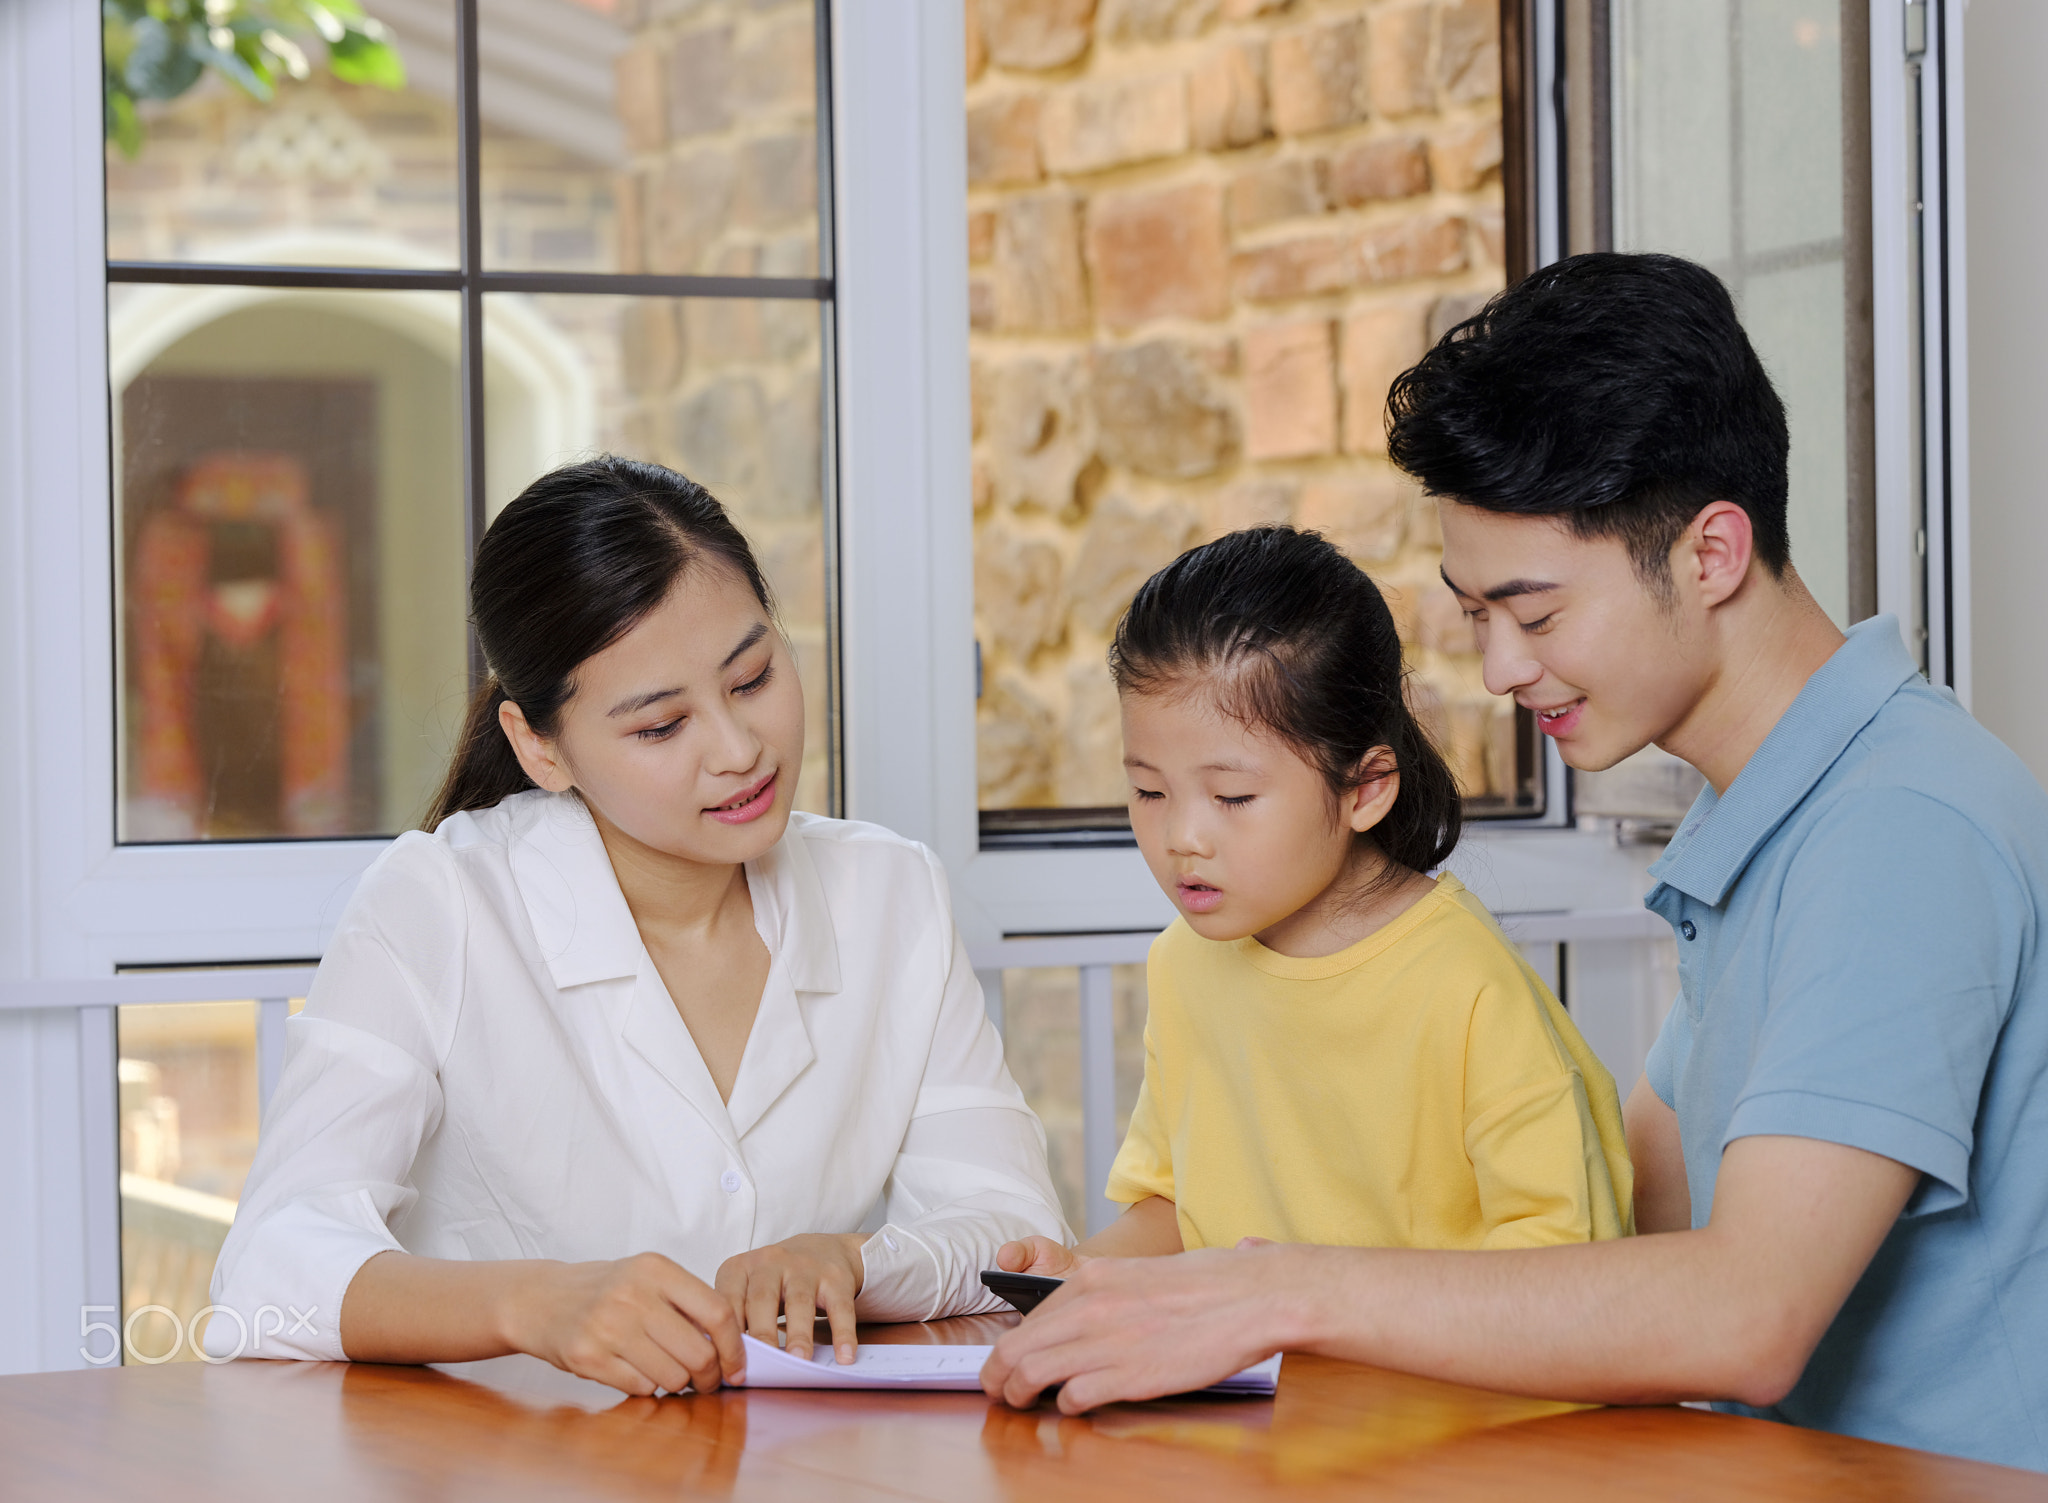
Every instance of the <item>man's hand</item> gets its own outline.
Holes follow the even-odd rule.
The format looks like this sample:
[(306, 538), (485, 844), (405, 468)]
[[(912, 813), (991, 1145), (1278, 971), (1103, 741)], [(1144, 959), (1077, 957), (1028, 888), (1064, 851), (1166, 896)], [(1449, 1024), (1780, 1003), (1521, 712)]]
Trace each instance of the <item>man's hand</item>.
[(855, 1301), (864, 1282), (863, 1235), (853, 1234), (806, 1234), (729, 1258), (719, 1269), (715, 1284), (748, 1334), (771, 1345), (777, 1342), (778, 1316), (786, 1316), (787, 1351), (807, 1361), (814, 1350), (814, 1324), (818, 1311), (827, 1317), (838, 1363), (849, 1364), (855, 1360), (857, 1333)]
[(635, 1395), (716, 1389), (723, 1379), (739, 1380), (745, 1364), (739, 1323), (729, 1306), (708, 1286), (665, 1256), (649, 1252), (612, 1262), (521, 1264), (524, 1275), (505, 1300), (504, 1325), (507, 1343), (515, 1350), (534, 1354), (565, 1370)]
[(981, 1376), (986, 1393), (1016, 1407), (1029, 1407), (1051, 1385), (1062, 1384), (1057, 1407), (1071, 1415), (1113, 1401), (1146, 1399), (1202, 1388), (1280, 1351), (1299, 1299), (1302, 1274), (1297, 1247), (1265, 1246), (1234, 1250), (1207, 1250), (1160, 1259), (1090, 1259), (1032, 1314), (998, 1340)]
[(1033, 1235), (1020, 1240), (1004, 1243), (996, 1254), (997, 1268), (1008, 1272), (1064, 1279), (1070, 1277), (1089, 1259), (1088, 1255), (1045, 1236)]

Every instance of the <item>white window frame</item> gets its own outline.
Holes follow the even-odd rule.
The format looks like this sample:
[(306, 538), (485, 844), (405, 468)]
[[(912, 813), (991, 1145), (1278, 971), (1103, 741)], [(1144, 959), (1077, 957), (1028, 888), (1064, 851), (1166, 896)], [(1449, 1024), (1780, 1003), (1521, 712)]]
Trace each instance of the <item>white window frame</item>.
[[(1, 1372), (80, 1366), (76, 1309), (118, 1300), (113, 1005), (252, 994), (275, 999), (303, 988), (305, 971), (117, 977), (122, 964), (313, 959), (380, 840), (122, 848), (115, 840), (114, 615), (97, 7), (74, 0), (20, 0), (0, 8), (0, 1196)], [(927, 841), (946, 860), (976, 966), (1078, 964), (1098, 973), (1084, 994), (1106, 999), (1098, 967), (1135, 958), (1172, 913), (1133, 848), (980, 850), (974, 747), (962, 7), (933, 0), (835, 0), (833, 64), (842, 705), (846, 811)], [(1653, 932), (1638, 906), (1643, 860), (1600, 830), (1478, 828), (1453, 864), (1528, 944), (1619, 939)], [(1935, 58), (1948, 117), (1946, 215), (1921, 307), (1929, 328), (1947, 331), (1949, 364), (1925, 363), (1949, 417), (1947, 553), (1958, 631), (1969, 622), (1962, 340), (1960, 3), (1935, 0)], [(1897, 206), (1910, 137), (1897, 117), (1901, 0), (1873, 0), (1872, 86), (1880, 444), (1917, 402), (1908, 363), (1937, 342), (1913, 343), (1892, 301), (1902, 283)], [(1880, 456), (1880, 608), (1895, 609), (1913, 566), (1900, 563), (1903, 459)], [(1098, 1001), (1086, 1093), (1098, 1106), (1108, 1066)], [(1107, 1129), (1090, 1125), (1091, 1172)]]

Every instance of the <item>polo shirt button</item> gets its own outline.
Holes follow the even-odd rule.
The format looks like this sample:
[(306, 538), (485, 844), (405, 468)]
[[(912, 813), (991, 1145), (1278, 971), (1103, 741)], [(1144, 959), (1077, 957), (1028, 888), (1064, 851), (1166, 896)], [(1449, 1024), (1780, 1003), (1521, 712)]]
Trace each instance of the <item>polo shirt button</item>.
[(740, 1189), (742, 1182), (742, 1177), (737, 1170), (728, 1169), (721, 1177), (720, 1183), (725, 1192), (729, 1194), (735, 1193)]
[(1697, 932), (1696, 926), (1690, 919), (1681, 921), (1680, 931), (1685, 940), (1690, 941), (1695, 940)]

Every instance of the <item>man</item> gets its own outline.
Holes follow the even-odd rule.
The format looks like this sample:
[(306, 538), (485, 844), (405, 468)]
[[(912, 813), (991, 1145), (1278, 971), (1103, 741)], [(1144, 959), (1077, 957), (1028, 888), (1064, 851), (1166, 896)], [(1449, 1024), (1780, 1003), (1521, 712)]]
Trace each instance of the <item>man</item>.
[(1389, 453), (1440, 502), (1445, 578), (1477, 625), (1487, 686), (1532, 709), (1573, 767), (1603, 769), (1652, 741), (1698, 767), (1709, 784), (1658, 864), (1649, 902), (1677, 935), (1682, 991), (1627, 1108), (1640, 1237), (1510, 1253), (1258, 1245), (1150, 1261), (1094, 1260), (997, 1347), (983, 1378), (990, 1394), (1024, 1405), (1055, 1382), (1065, 1411), (1196, 1387), (1280, 1349), (1317, 1352), (1500, 1390), (1617, 1403), (1709, 1398), (1779, 1419), (2035, 1469), (2048, 1469), (2048, 896), (2048, 799), (2011, 754), (1919, 676), (1888, 616), (1841, 633), (1813, 601), (1788, 559), (1786, 418), (1720, 283), (1702, 268), (1666, 256), (1589, 255), (1540, 270), (1453, 331), (1394, 385)]

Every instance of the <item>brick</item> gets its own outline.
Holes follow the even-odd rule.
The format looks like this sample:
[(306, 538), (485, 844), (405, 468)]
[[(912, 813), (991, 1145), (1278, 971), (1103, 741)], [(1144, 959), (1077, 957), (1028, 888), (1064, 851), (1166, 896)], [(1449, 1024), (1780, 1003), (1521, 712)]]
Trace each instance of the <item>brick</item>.
[(618, 56), (614, 64), (614, 106), (621, 124), (627, 150), (635, 153), (657, 149), (667, 140), (666, 107), (663, 92), (664, 61), (654, 41), (645, 38)]
[(817, 180), (814, 133), (758, 138), (745, 142), (738, 150), (733, 213), (734, 223), (751, 228), (774, 228), (815, 213)]
[(1440, 187), (1455, 192), (1471, 191), (1497, 175), (1503, 160), (1501, 127), (1497, 118), (1443, 131), (1430, 143), (1429, 152), (1432, 174)]
[(1073, 620), (1094, 633), (1106, 634), (1124, 613), (1140, 584), (1191, 545), (1199, 530), (1198, 519), (1188, 507), (1176, 501), (1142, 511), (1121, 495), (1111, 495), (1098, 504), (1088, 524), (1069, 574), (1070, 611)]
[(1230, 311), (1221, 190), (1213, 184), (1191, 183), (1176, 187), (1103, 193), (1091, 202), (1087, 228), (1088, 263), (1100, 318), (1112, 328), (1128, 328), (1157, 317), (1221, 318)]
[(613, 198), (615, 213), (616, 266), (619, 273), (634, 275), (643, 273), (647, 265), (646, 178), (639, 172), (620, 172), (613, 176)]
[(993, 471), (994, 501), (1007, 507), (1033, 506), (1058, 515), (1074, 503), (1076, 481), (1096, 450), (1087, 366), (1078, 360), (1052, 361), (1030, 357), (995, 366), (990, 371), (985, 437)]
[(658, 178), (648, 210), (647, 266), (655, 274), (688, 274), (697, 270), (701, 258), (727, 222), (733, 190), (733, 165), (728, 155), (714, 147), (671, 160)]
[(1283, 11), (1292, 4), (1294, 0), (1222, 0), (1221, 15), (1224, 20), (1246, 20)]
[(977, 531), (974, 550), (974, 613), (986, 648), (991, 646), (1026, 664), (1039, 649), (1056, 645), (1063, 634), (1062, 560), (1059, 551), (1045, 540), (1021, 538), (1000, 526), (985, 526)]
[(1489, 263), (1497, 267), (1506, 266), (1504, 211), (1496, 207), (1476, 211), (1470, 216), (1481, 253)]
[(1094, 413), (1098, 431), (1098, 451), (1104, 460), (1145, 474), (1178, 479), (1194, 478), (1218, 470), (1236, 446), (1236, 420), (1230, 403), (1211, 384), (1200, 355), (1178, 340), (1155, 340), (1134, 346), (1097, 350), (1093, 363)]
[(822, 529), (815, 527), (770, 529), (756, 545), (761, 567), (771, 587), (783, 624), (798, 629), (823, 627), (825, 614), (823, 544)]
[(1055, 730), (1052, 714), (1021, 674), (1005, 671), (986, 680), (983, 698), (977, 708), (976, 766), (980, 803), (983, 808), (1017, 808), (1048, 803), (1051, 799), (1052, 747)]
[(1389, 560), (1400, 550), (1408, 487), (1396, 473), (1374, 472), (1319, 476), (1304, 482), (1295, 511), (1296, 523), (1303, 528), (1317, 531), (1362, 567)]
[(1396, 200), (1427, 192), (1431, 184), (1430, 167), (1423, 140), (1413, 135), (1363, 141), (1337, 154), (1331, 161), (1329, 172), (1329, 193), (1334, 202), (1351, 207), (1378, 200)]
[(1357, 281), (1357, 261), (1353, 237), (1334, 232), (1310, 235), (1238, 253), (1232, 261), (1232, 281), (1238, 298), (1253, 302), (1278, 301), (1343, 290)]
[(1384, 406), (1392, 380), (1420, 359), (1426, 347), (1422, 307), (1415, 302), (1403, 301), (1371, 304), (1352, 313), (1343, 321), (1340, 370), (1343, 399), (1343, 447), (1350, 453), (1381, 454), (1385, 452)]
[(696, 298), (684, 300), (683, 321), (687, 343), (695, 368), (708, 369), (739, 363), (757, 363), (768, 359), (768, 346), (762, 316), (762, 300), (738, 298)]
[(986, 69), (988, 62), (988, 51), (982, 26), (980, 0), (964, 0), (965, 20), (965, 79), (970, 84), (978, 79)]
[(1252, 460), (1297, 458), (1334, 452), (1337, 436), (1337, 404), (1329, 321), (1316, 319), (1255, 326), (1244, 335), (1246, 410), (1245, 455)]
[(808, 7), (801, 7), (751, 32), (736, 51), (730, 97), (736, 115), (750, 120), (772, 115), (813, 115), (816, 104), (815, 23)]
[(684, 342), (677, 314), (677, 299), (641, 298), (628, 301), (619, 312), (619, 339), (623, 372), (628, 389), (642, 395), (667, 395), (677, 383), (684, 366)]
[(1228, 194), (1232, 228), (1240, 233), (1286, 219), (1318, 215), (1327, 208), (1319, 163), (1310, 158), (1285, 158), (1265, 162), (1241, 172), (1232, 180)]
[(1445, 294), (1439, 297), (1430, 305), (1426, 328), (1426, 338), (1430, 344), (1436, 343), (1453, 327), (1479, 312), (1492, 295), (1486, 289)]
[(1058, 805), (1071, 809), (1123, 805), (1129, 799), (1129, 782), (1116, 754), (1121, 745), (1120, 703), (1112, 680), (1093, 653), (1070, 666), (1067, 673), (1068, 702), (1055, 781)]
[(1186, 83), (1180, 74), (1168, 74), (1084, 84), (1053, 94), (1045, 103), (1041, 129), (1043, 159), (1048, 170), (1060, 173), (1083, 173), (1183, 153), (1189, 146), (1189, 128)]
[(1008, 198), (998, 209), (995, 236), (995, 320), (999, 328), (1018, 331), (1057, 331), (1083, 329), (1088, 321), (1088, 297), (1080, 250), (1078, 208), (1074, 197), (1061, 189)]
[(985, 461), (977, 458), (973, 463), (971, 471), (971, 494), (973, 510), (978, 514), (985, 512), (993, 504), (994, 484), (992, 471)]
[(1300, 135), (1327, 130), (1363, 119), (1366, 108), (1361, 62), (1362, 23), (1348, 20), (1305, 27), (1274, 36), (1270, 56), (1270, 89), (1273, 124), (1281, 135)]
[(968, 255), (970, 265), (986, 264), (991, 259), (994, 250), (996, 215), (993, 209), (983, 209), (969, 212), (967, 225)]
[(675, 405), (669, 439), (680, 469), (743, 514), (760, 502), (768, 488), (764, 462), (767, 447), (767, 403), (759, 383), (749, 375), (724, 379), (697, 391)]
[(1187, 85), (1191, 144), (1195, 150), (1213, 152), (1251, 144), (1264, 138), (1268, 132), (1265, 90), (1265, 49), (1257, 43), (1239, 43), (1212, 49), (1190, 73)]
[(1443, 10), (1439, 46), (1439, 83), (1446, 99), (1455, 103), (1468, 103), (1496, 96), (1500, 88), (1501, 62), (1498, 35), (1498, 7), (1490, 0), (1468, 0)]
[(996, 297), (994, 285), (988, 277), (970, 277), (968, 287), (968, 298), (970, 329), (981, 332), (993, 332), (997, 326)]
[(1419, 645), (1428, 650), (1450, 654), (1476, 654), (1478, 649), (1474, 624), (1465, 614), (1456, 596), (1446, 586), (1419, 591), (1416, 633)]
[(1358, 238), (1358, 273), (1365, 282), (1385, 282), (1420, 277), (1447, 275), (1463, 269), (1467, 263), (1462, 221), (1455, 216), (1421, 215), (1387, 226), (1367, 230)]
[(727, 92), (732, 79), (732, 33), (729, 27), (686, 32), (678, 36), (670, 49), (667, 94), (670, 136), (679, 139), (728, 129), (734, 118)]
[(969, 186), (985, 187), (1034, 182), (1042, 176), (1038, 140), (1041, 106), (1038, 95), (1020, 93), (987, 101), (970, 108), (967, 114), (967, 157)]
[(1386, 119), (1432, 110), (1435, 104), (1435, 82), (1428, 67), (1434, 6), (1419, 4), (1374, 11), (1371, 20), (1368, 82), (1372, 111)]
[(1099, 37), (1114, 42), (1155, 42), (1195, 36), (1217, 16), (1220, 0), (1102, 0), (1096, 25)]
[(1211, 502), (1210, 533), (1215, 536), (1259, 526), (1286, 525), (1292, 523), (1298, 486), (1290, 480), (1267, 476), (1254, 476), (1234, 482), (1216, 495)]
[(990, 59), (1001, 67), (1026, 70), (1054, 69), (1076, 60), (1088, 47), (1096, 0), (981, 0), (981, 26)]

